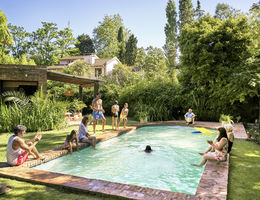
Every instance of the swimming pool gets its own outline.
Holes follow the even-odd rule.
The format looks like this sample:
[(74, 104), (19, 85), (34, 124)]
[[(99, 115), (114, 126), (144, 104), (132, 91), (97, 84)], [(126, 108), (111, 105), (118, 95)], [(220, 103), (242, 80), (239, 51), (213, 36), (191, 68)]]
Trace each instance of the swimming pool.
[[(195, 194), (199, 181), (203, 172), (204, 168), (191, 167), (191, 164), (200, 162), (201, 157), (197, 152), (204, 151), (207, 146), (206, 140), (214, 138), (216, 134), (191, 134), (195, 129), (191, 127), (173, 126), (149, 126), (143, 127), (107, 141), (97, 144), (97, 150), (93, 150), (89, 148), (84, 149), (79, 152), (74, 152), (72, 156), (67, 155), (35, 167), (37, 169), (39, 169), (84, 177), (105, 180), (109, 181), (135, 185), (157, 189), (165, 190), (182, 193)], [(147, 144), (151, 145), (153, 152), (149, 154), (142, 151)]]

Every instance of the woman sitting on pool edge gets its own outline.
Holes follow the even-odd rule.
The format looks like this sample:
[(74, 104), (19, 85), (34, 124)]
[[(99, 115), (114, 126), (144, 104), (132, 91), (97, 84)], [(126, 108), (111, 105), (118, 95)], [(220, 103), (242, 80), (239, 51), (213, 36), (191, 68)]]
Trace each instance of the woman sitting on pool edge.
[(207, 141), (212, 147), (215, 151), (213, 152), (209, 152), (203, 155), (203, 158), (200, 164), (191, 164), (194, 166), (198, 166), (200, 167), (204, 165), (207, 161), (208, 160), (225, 161), (226, 161), (228, 149), (228, 141), (227, 134), (225, 128), (221, 127), (222, 128), (218, 128), (218, 135), (216, 144), (212, 143), (214, 142), (212, 141), (207, 140)]
[(87, 127), (88, 121), (88, 116), (84, 116), (81, 123), (80, 124), (78, 132), (78, 138), (79, 142), (88, 143), (90, 143), (92, 145), (93, 149), (95, 149), (96, 143), (96, 137), (94, 136), (90, 136), (90, 134), (88, 132), (88, 125)]
[[(77, 151), (79, 151), (79, 147), (78, 142), (77, 134), (76, 130), (72, 130), (69, 136), (68, 134), (66, 137), (66, 139), (64, 143), (66, 149), (67, 147), (70, 151), (71, 156), (72, 154), (72, 148), (75, 147), (77, 148)], [(76, 144), (74, 142), (75, 140)]]

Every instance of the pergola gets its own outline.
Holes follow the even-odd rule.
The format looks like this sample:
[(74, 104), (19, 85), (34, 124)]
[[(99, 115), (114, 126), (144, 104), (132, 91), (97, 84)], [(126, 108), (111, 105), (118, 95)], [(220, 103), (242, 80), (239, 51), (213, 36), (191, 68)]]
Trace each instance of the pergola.
[(79, 85), (79, 94), (81, 101), (82, 99), (82, 88), (84, 87), (86, 88), (95, 86), (94, 87), (94, 96), (96, 96), (97, 91), (98, 93), (99, 86), (99, 82), (100, 82), (104, 81), (99, 79), (87, 78), (83, 77), (74, 75), (66, 74), (58, 72), (51, 71), (47, 71), (47, 80), (51, 80), (56, 81), (67, 83), (75, 84)]

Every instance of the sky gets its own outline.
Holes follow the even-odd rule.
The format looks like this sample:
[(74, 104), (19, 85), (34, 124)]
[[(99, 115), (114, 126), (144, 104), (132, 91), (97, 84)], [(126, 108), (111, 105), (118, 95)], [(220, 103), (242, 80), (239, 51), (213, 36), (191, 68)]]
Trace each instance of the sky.
[[(0, 0), (0, 8), (7, 18), (10, 24), (24, 27), (26, 31), (31, 32), (36, 30), (41, 27), (41, 21), (57, 23), (59, 30), (69, 26), (73, 31), (73, 35), (76, 37), (81, 34), (88, 34), (92, 39), (93, 35), (93, 29), (97, 27), (100, 21), (102, 21), (105, 15), (120, 14), (123, 20), (124, 26), (130, 30), (138, 38), (138, 47), (146, 47), (151, 46), (161, 47), (164, 45), (165, 41), (164, 27), (167, 21), (165, 14), (165, 10), (168, 0)], [(215, 8), (218, 3), (224, 3), (228, 4), (234, 8), (246, 12), (249, 10), (253, 3), (259, 2), (257, 0), (200, 0), (201, 4), (201, 9), (214, 16)], [(197, 0), (192, 0), (193, 6), (195, 9)], [(178, 13), (178, 4), (179, 0), (175, 0)]]

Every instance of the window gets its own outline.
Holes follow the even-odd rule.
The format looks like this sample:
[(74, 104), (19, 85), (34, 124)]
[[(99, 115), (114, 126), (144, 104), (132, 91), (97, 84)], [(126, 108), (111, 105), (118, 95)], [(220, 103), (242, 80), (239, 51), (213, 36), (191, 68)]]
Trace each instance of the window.
[(98, 76), (102, 75), (102, 69), (95, 69), (95, 77), (100, 77)]

